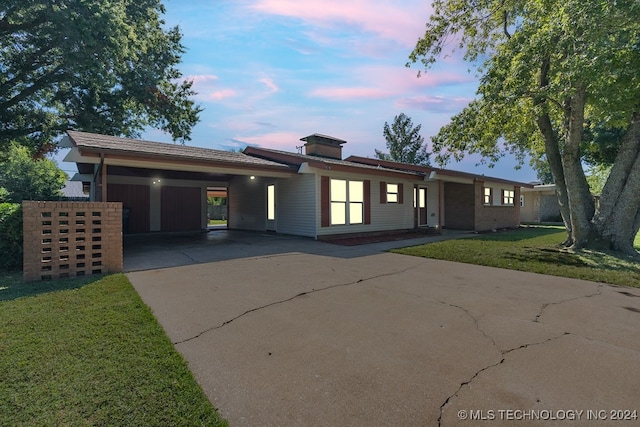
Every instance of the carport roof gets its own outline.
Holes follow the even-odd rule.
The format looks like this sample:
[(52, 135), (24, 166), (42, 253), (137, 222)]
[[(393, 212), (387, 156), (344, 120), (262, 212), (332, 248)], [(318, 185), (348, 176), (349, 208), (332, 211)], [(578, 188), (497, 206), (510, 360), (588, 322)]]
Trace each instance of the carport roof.
[(183, 159), (188, 160), (196, 160), (202, 162), (223, 163), (233, 165), (252, 167), (265, 167), (285, 170), (289, 169), (287, 165), (247, 155), (243, 153), (174, 144), (131, 139), (77, 131), (67, 131), (68, 136), (72, 143), (81, 150), (99, 153), (108, 153), (140, 157), (169, 158), (173, 160)]

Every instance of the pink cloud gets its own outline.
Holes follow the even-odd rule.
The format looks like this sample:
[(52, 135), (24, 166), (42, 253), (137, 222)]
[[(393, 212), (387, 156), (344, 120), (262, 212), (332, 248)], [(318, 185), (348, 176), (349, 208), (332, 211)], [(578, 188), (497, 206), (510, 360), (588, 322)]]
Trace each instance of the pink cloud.
[(275, 149), (292, 152), (296, 152), (296, 147), (304, 144), (300, 141), (300, 137), (307, 136), (292, 132), (273, 132), (259, 135), (247, 136), (234, 136), (234, 140), (243, 142), (249, 145), (257, 146), (265, 148)]
[(351, 0), (347, 2), (343, 0), (256, 0), (250, 8), (263, 13), (297, 18), (313, 24), (332, 27), (348, 25), (365, 31), (374, 33), (383, 38), (393, 40), (405, 46), (413, 46), (420, 35), (424, 34), (424, 27), (430, 12), (428, 3), (421, 0), (389, 1), (388, 2), (364, 0)]
[(407, 97), (398, 99), (395, 103), (396, 108), (401, 109), (422, 110), (439, 113), (448, 112), (458, 112), (468, 105), (473, 98), (437, 96), (423, 95), (425, 96)]
[(184, 79), (193, 82), (192, 88), (197, 94), (194, 98), (201, 101), (212, 101), (216, 102), (228, 98), (236, 96), (236, 92), (232, 89), (226, 88), (219, 88), (218, 81), (219, 80), (218, 76), (211, 74), (204, 74), (200, 75), (190, 75)]
[(387, 90), (371, 87), (328, 87), (326, 88), (319, 88), (314, 90), (309, 93), (310, 96), (324, 98), (342, 100), (365, 99), (378, 99), (387, 97), (391, 95)]
[(237, 94), (234, 90), (230, 89), (225, 89), (213, 92), (207, 94), (207, 99), (211, 101), (220, 101), (227, 98), (233, 97)]
[(279, 91), (279, 87), (274, 83), (273, 79), (265, 77), (266, 78), (261, 78), (259, 81), (265, 85), (268, 89), (270, 93), (274, 93)]

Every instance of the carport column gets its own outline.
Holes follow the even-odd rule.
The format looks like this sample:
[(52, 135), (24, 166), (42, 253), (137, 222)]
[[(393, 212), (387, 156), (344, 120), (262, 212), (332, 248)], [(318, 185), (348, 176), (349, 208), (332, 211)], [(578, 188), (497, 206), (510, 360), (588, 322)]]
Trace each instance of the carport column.
[(157, 180), (152, 180), (150, 183), (150, 231), (161, 231), (161, 181)]
[(102, 170), (101, 173), (101, 201), (106, 202), (108, 201), (107, 190), (107, 164), (104, 163), (104, 157), (101, 161)]

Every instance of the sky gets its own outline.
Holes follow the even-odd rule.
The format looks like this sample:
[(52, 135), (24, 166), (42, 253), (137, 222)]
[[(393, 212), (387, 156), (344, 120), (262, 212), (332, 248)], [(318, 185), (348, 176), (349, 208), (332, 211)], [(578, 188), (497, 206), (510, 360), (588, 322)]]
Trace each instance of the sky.
[[(408, 57), (424, 30), (430, 11), (429, 0), (164, 0), (166, 26), (180, 26), (186, 51), (179, 67), (184, 77), (194, 82), (195, 100), (204, 109), (187, 145), (226, 150), (241, 149), (249, 145), (295, 152), (303, 143), (299, 139), (317, 132), (348, 141), (343, 147), (343, 158), (352, 155), (374, 157), (376, 149), (386, 151), (383, 127), (385, 122), (392, 123), (396, 115), (404, 113), (421, 126), (421, 134), (429, 146), (431, 137), (474, 98), (478, 83), (469, 66), (454, 55), (442, 59), (436, 67), (417, 77), (420, 66), (405, 67)], [(450, 162), (446, 168), (527, 182), (536, 180), (536, 174), (527, 166), (515, 171), (516, 160), (507, 155), (493, 169), (478, 164), (480, 157), (469, 157), (458, 163)], [(171, 143), (171, 137), (155, 129), (142, 134), (143, 139)]]

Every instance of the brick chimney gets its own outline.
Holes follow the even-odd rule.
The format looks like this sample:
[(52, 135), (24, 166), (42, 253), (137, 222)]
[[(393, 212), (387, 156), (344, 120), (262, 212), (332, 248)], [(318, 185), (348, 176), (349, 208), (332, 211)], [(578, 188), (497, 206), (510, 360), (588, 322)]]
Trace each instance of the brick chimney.
[(319, 134), (315, 134), (299, 139), (305, 142), (304, 146), (306, 155), (309, 155), (334, 159), (342, 160), (342, 144), (347, 142), (330, 136)]

